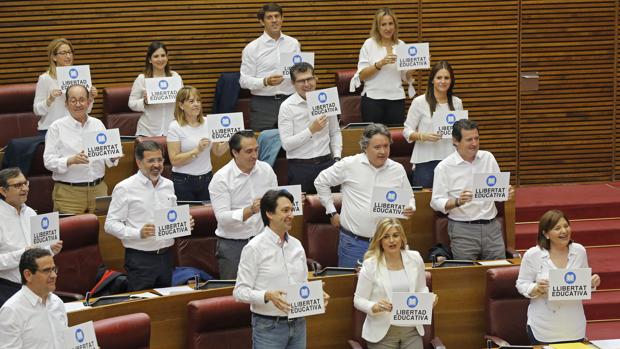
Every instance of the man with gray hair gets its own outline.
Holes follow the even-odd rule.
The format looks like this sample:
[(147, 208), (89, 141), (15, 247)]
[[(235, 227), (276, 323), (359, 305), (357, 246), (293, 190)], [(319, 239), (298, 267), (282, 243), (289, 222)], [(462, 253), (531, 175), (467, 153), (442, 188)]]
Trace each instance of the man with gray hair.
[[(346, 157), (329, 168), (319, 174), (314, 183), (321, 202), (325, 208), (332, 225), (339, 227), (340, 233), (338, 253), (340, 267), (355, 267), (358, 260), (361, 260), (368, 247), (370, 239), (373, 235), (377, 224), (381, 217), (371, 214), (371, 203), (373, 188), (377, 186), (398, 188), (410, 185), (404, 168), (401, 164), (389, 159), (392, 137), (387, 127), (381, 124), (370, 124), (365, 128), (360, 141), (362, 153)], [(341, 185), (342, 199), (341, 215), (337, 213), (333, 202), (330, 187)], [(413, 195), (404, 213), (408, 217), (412, 216), (415, 210), (415, 201)]]

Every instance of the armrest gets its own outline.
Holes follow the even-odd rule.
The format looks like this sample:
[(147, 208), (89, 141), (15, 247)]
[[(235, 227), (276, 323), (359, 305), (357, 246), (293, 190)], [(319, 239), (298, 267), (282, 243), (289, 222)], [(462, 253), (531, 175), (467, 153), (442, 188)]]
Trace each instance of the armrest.
[(486, 340), (490, 340), (497, 346), (509, 346), (510, 344), (506, 341), (499, 337), (487, 335), (485, 335), (484, 338)]
[(521, 258), (520, 252), (519, 254), (515, 249), (511, 247), (507, 247), (506, 250), (506, 257), (509, 258)]
[(350, 346), (351, 349), (363, 349), (363, 346), (362, 348), (361, 344), (354, 340), (349, 340), (347, 341)]
[(63, 300), (63, 302), (68, 302), (79, 301), (84, 299), (84, 296), (80, 294), (71, 292), (63, 291), (54, 291), (54, 295), (55, 294)]
[(433, 337), (435, 338), (431, 339), (431, 344), (434, 349), (446, 349), (445, 345), (443, 343), (439, 337)]
[(307, 262), (308, 270), (312, 272), (323, 269), (322, 265), (317, 261), (311, 258), (308, 258), (307, 256)]

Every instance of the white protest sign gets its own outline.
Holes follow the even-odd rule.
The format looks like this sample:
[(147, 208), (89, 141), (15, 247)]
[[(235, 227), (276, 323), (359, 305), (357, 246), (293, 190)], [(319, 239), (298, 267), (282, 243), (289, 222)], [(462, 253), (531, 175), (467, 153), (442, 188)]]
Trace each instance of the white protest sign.
[(419, 43), (417, 44), (402, 44), (396, 45), (395, 50), (397, 57), (397, 70), (430, 69), (430, 64), (429, 43)]
[(50, 212), (52, 213), (43, 214), (30, 217), (30, 225), (32, 244), (33, 246), (40, 247), (48, 246), (60, 240), (59, 225), (59, 212)]
[(298, 52), (292, 53), (280, 53), (280, 70), (284, 78), (290, 78), (290, 68), (294, 65), (298, 63), (304, 62), (308, 63), (314, 67), (314, 59), (315, 55), (314, 52)]
[(321, 280), (317, 280), (301, 284), (288, 286), (286, 290), (286, 300), (292, 306), (287, 318), (295, 318), (325, 313), (325, 309), (323, 295), (322, 282)]
[(435, 111), (432, 117), (432, 122), (433, 132), (442, 136), (442, 139), (452, 139), (452, 132), (453, 124), (457, 121), (463, 119), (468, 119), (468, 110), (455, 110), (453, 111)]
[(575, 268), (571, 269), (549, 269), (549, 283), (548, 298), (550, 301), (561, 300), (578, 300), (591, 299), (591, 268)]
[(208, 114), (206, 118), (208, 133), (209, 133), (207, 137), (213, 142), (226, 142), (231, 138), (233, 134), (244, 129), (243, 112), (236, 112), (234, 113), (212, 114)]
[(80, 65), (78, 66), (71, 66), (57, 67), (56, 69), (57, 81), (60, 88), (63, 92), (66, 92), (67, 88), (73, 85), (83, 85), (90, 91), (92, 84), (90, 72), (89, 65)]
[(303, 215), (302, 204), (302, 196), (301, 185), (289, 185), (285, 186), (279, 186), (275, 188), (269, 188), (275, 190), (286, 190), (292, 195), (294, 200), (293, 205), (293, 215), (298, 216)]
[(310, 112), (310, 120), (313, 120), (322, 115), (333, 116), (341, 113), (340, 104), (338, 94), (337, 87), (326, 88), (326, 89), (312, 91), (306, 93), (306, 97), (308, 108)]
[(182, 205), (175, 207), (157, 210), (154, 212), (155, 236), (156, 240), (161, 240), (191, 235), (190, 222), (189, 205)]
[(422, 325), (426, 325), (431, 324), (433, 304), (435, 297), (434, 293), (419, 293), (397, 292), (392, 292), (392, 309), (390, 321), (391, 325), (407, 326)]
[(83, 134), (82, 142), (86, 154), (90, 161), (101, 159), (108, 159), (121, 157), (123, 155), (119, 129), (102, 130)]
[(148, 78), (145, 79), (145, 85), (147, 94), (148, 104), (157, 104), (174, 103), (176, 100), (176, 96), (179, 90), (183, 87), (182, 80), (177, 76), (168, 77)]
[(93, 321), (89, 321), (84, 323), (69, 327), (65, 329), (63, 335), (65, 342), (65, 349), (94, 349), (99, 348), (94, 328)]
[(371, 198), (371, 212), (382, 217), (406, 218), (403, 213), (405, 208), (409, 206), (409, 202), (412, 196), (412, 191), (411, 187), (396, 188), (382, 187), (374, 187)]
[(497, 173), (475, 173), (473, 180), (473, 201), (505, 201), (508, 199), (510, 180), (510, 172), (499, 172)]

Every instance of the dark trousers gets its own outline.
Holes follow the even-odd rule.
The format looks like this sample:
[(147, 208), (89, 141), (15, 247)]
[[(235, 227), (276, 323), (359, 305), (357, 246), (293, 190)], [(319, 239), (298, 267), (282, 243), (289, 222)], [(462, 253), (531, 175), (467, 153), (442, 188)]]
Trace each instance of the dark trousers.
[(250, 122), (252, 130), (257, 131), (262, 131), (268, 129), (277, 129), (278, 116), (281, 103), (289, 96), (284, 95), (270, 96), (256, 96), (252, 95), (250, 103)]
[(128, 283), (128, 291), (137, 291), (163, 287), (170, 287), (172, 283), (172, 279), (173, 265), (171, 249), (169, 247), (163, 254), (157, 254), (153, 251), (143, 251), (129, 248), (125, 248), (125, 270), (127, 271)]
[(250, 239), (241, 239), (237, 240), (233, 239), (228, 239), (217, 237), (216, 248), (216, 255), (218, 262), (219, 278), (223, 280), (231, 280), (237, 278), (238, 267), (242, 250), (246, 246)]
[(440, 161), (436, 160), (437, 161), (430, 161), (428, 162), (415, 164), (415, 168), (412, 172), (412, 182), (411, 180), (413, 186), (420, 186), (424, 188), (433, 188), (434, 170)]
[(527, 334), (531, 344), (534, 345), (540, 345), (565, 343), (576, 342), (583, 342), (583, 337), (582, 339), (563, 341), (550, 343), (542, 342), (538, 341), (535, 337), (530, 326), (528, 324), (526, 327)]
[(298, 162), (297, 159), (288, 159), (288, 185), (294, 185), (301, 184), (301, 190), (307, 194), (316, 194), (316, 189), (314, 185), (314, 181), (320, 172), (327, 168), (331, 167), (335, 162), (333, 159), (314, 164), (312, 163)]
[(405, 116), (405, 99), (397, 100), (373, 99), (362, 95), (361, 102), (361, 114), (363, 122), (381, 123), (390, 126), (401, 126), (404, 124)]
[(210, 201), (210, 196), (208, 188), (210, 182), (212, 178), (212, 172), (208, 172), (207, 174), (196, 176), (180, 173), (172, 172), (172, 178), (175, 192), (178, 201)]
[(0, 307), (10, 298), (21, 289), (22, 285), (5, 279), (0, 278)]

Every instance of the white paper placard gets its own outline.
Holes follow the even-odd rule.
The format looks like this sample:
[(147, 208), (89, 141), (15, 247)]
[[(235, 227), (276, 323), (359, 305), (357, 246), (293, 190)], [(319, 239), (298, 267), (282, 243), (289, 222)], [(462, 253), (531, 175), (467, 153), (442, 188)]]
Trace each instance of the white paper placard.
[(432, 323), (432, 315), (433, 303), (436, 296), (432, 293), (419, 293), (397, 292), (392, 292), (392, 309), (390, 321), (391, 325), (409, 326), (420, 325), (427, 325)]
[(412, 196), (412, 191), (411, 187), (396, 188), (382, 187), (374, 187), (373, 190), (371, 200), (371, 212), (376, 215), (383, 217), (406, 218), (403, 213), (405, 208), (409, 206), (409, 202)]
[(310, 115), (310, 120), (313, 120), (322, 115), (332, 116), (340, 114), (341, 112), (340, 104), (338, 94), (337, 87), (326, 88), (326, 89), (312, 91), (306, 93), (306, 98)]
[(297, 63), (306, 62), (314, 67), (314, 62), (315, 52), (296, 52), (294, 53), (288, 52), (280, 54), (280, 70), (284, 78), (290, 78), (290, 68)]
[(437, 111), (433, 114), (432, 118), (433, 132), (438, 134), (442, 136), (442, 139), (452, 139), (452, 132), (453, 124), (457, 121), (463, 119), (468, 119), (468, 110), (455, 110), (453, 111)]
[(275, 190), (285, 190), (289, 192), (293, 196), (294, 200), (293, 205), (293, 215), (296, 216), (303, 215), (302, 202), (302, 196), (301, 185), (289, 185), (285, 186), (280, 186), (273, 188), (268, 189)]
[(510, 172), (499, 172), (497, 173), (475, 173), (473, 181), (473, 201), (504, 201), (508, 200), (510, 180)]
[(156, 240), (160, 240), (184, 236), (191, 235), (189, 205), (183, 205), (179, 206), (154, 211), (155, 236)]
[(401, 44), (395, 46), (395, 52), (397, 56), (397, 70), (430, 69), (430, 64), (429, 43), (419, 43), (417, 44)]
[(572, 269), (549, 269), (549, 283), (548, 298), (550, 301), (559, 300), (578, 300), (591, 299), (591, 268), (576, 268)]
[(295, 318), (325, 313), (325, 309), (323, 295), (322, 282), (321, 280), (317, 280), (301, 284), (288, 286), (286, 290), (286, 300), (291, 306), (291, 310), (287, 318)]
[(43, 214), (30, 217), (31, 240), (33, 246), (40, 247), (48, 246), (60, 240), (59, 227), (59, 212), (50, 212), (52, 213)]
[(147, 78), (145, 80), (145, 85), (147, 94), (148, 104), (157, 104), (174, 103), (176, 100), (176, 96), (179, 90), (183, 87), (182, 80), (177, 76), (173, 76), (169, 77)]
[(92, 349), (99, 348), (94, 328), (93, 321), (89, 321), (84, 323), (73, 326), (65, 329), (64, 332), (65, 348), (70, 349)]
[(73, 85), (83, 85), (90, 91), (92, 84), (89, 65), (79, 65), (73, 66), (56, 67), (57, 82), (62, 92), (66, 92), (67, 88)]
[(213, 142), (227, 142), (235, 133), (244, 129), (243, 112), (236, 112), (234, 113), (208, 114), (206, 118), (208, 133), (209, 133), (207, 137)]
[(85, 152), (90, 161), (101, 159), (109, 159), (121, 157), (123, 155), (119, 129), (115, 127), (115, 129), (104, 130), (86, 133), (83, 136), (82, 141)]

